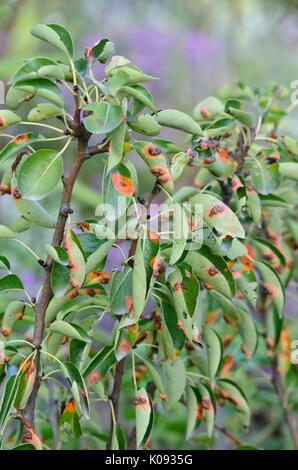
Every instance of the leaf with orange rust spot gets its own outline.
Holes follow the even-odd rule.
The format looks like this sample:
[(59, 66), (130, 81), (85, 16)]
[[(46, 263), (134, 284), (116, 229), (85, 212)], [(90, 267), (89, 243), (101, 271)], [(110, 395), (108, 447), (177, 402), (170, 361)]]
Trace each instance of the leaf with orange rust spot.
[(209, 387), (205, 383), (197, 382), (197, 389), (199, 393), (200, 397), (200, 401), (202, 418), (206, 419), (208, 434), (209, 437), (211, 437), (213, 429), (215, 417), (216, 409), (216, 402), (213, 393)]
[(43, 446), (41, 441), (36, 432), (28, 422), (23, 416), (18, 415), (17, 417), (21, 420), (23, 424), (23, 428), (22, 432), (23, 434), (24, 442), (28, 444), (32, 444), (35, 448), (37, 450), (43, 450)]
[(110, 206), (113, 210), (106, 210), (104, 215), (109, 221), (113, 221), (124, 215), (133, 195), (135, 194), (136, 189), (133, 184), (132, 176), (127, 166), (121, 163), (105, 177), (103, 187), (103, 199), (105, 204)]
[(282, 317), (284, 308), (285, 298), (284, 288), (277, 272), (267, 263), (263, 261), (255, 261), (255, 265), (262, 277), (263, 281), (263, 287), (267, 295), (268, 299), (271, 299), (271, 301), (277, 310), (280, 317)]
[(143, 249), (144, 263), (146, 271), (146, 276), (147, 290), (149, 289), (150, 283), (152, 277), (153, 271), (153, 266), (152, 261), (157, 257), (160, 247), (160, 241), (158, 235), (153, 231), (148, 230), (144, 242)]
[(222, 341), (220, 337), (216, 331), (210, 327), (204, 324), (203, 329), (203, 338), (205, 346), (206, 344), (209, 375), (210, 379), (213, 379), (218, 372), (222, 361), (223, 353), (223, 346)]
[(110, 307), (112, 312), (118, 315), (124, 315), (130, 311), (131, 303), (132, 302), (128, 303), (127, 299), (128, 297), (132, 299), (132, 269), (128, 267), (125, 271), (113, 273), (110, 281), (109, 286)]
[(115, 349), (114, 353), (117, 360), (118, 361), (119, 361), (129, 353), (136, 340), (138, 332), (138, 325), (137, 323), (134, 327), (130, 328), (124, 328), (120, 330), (119, 337), (117, 341), (117, 346), (116, 344)]
[(148, 166), (151, 172), (156, 178), (158, 183), (162, 185), (169, 194), (172, 194), (174, 189), (173, 180), (167, 160), (165, 156), (161, 151), (155, 144), (145, 141), (136, 141), (136, 139), (133, 143), (135, 149)]
[(76, 411), (75, 402), (74, 398), (71, 398), (64, 409), (62, 415), (60, 419), (60, 425), (62, 429), (67, 430), (70, 424), (70, 428), (72, 433), (75, 438), (79, 438), (82, 434), (81, 428), (78, 415)]
[(192, 318), (196, 305), (196, 301), (199, 291), (199, 285), (197, 280), (193, 275), (191, 266), (185, 262), (179, 266), (175, 266), (168, 279), (172, 292), (173, 301), (178, 318), (183, 326), (183, 329), (188, 340), (192, 342), (193, 337), (192, 330)]
[(195, 428), (195, 427), (197, 420), (197, 397), (193, 387), (192, 387), (188, 385), (186, 388), (186, 392), (187, 412), (187, 416), (186, 435), (186, 439), (188, 439), (191, 435)]
[(204, 221), (209, 227), (211, 229), (215, 228), (218, 233), (225, 236), (229, 235), (233, 237), (245, 238), (245, 233), (243, 228), (234, 212), (220, 200), (214, 196), (209, 194), (203, 194), (201, 193), (189, 199), (192, 204), (198, 204), (203, 206), (203, 217)]
[(136, 411), (136, 448), (139, 450), (143, 448), (149, 437), (153, 426), (154, 420), (154, 412), (150, 396), (149, 396), (144, 388), (140, 388), (136, 393), (134, 402)]
[(3, 391), (2, 401), (0, 409), (0, 428), (1, 432), (6, 423), (9, 418), (10, 414), (13, 409), (19, 386), (20, 382), (20, 378), (19, 375), (12, 375), (8, 380), (6, 384), (4, 392)]
[(69, 261), (69, 281), (72, 287), (76, 289), (80, 289), (83, 284), (85, 278), (86, 272), (84, 255), (76, 242), (76, 238), (74, 233), (69, 226), (67, 229), (64, 239), (64, 247), (68, 253)]
[(191, 265), (194, 275), (206, 283), (225, 296), (231, 298), (235, 291), (235, 282), (228, 266), (221, 256), (215, 255), (212, 252), (205, 244), (200, 250), (192, 251), (186, 256), (186, 261)]
[(89, 401), (88, 392), (81, 374), (77, 367), (71, 362), (66, 362), (63, 366), (63, 371), (71, 389), (76, 405), (76, 409), (87, 419), (89, 419), (90, 407)]
[(251, 414), (247, 399), (244, 393), (240, 387), (235, 382), (228, 379), (219, 379), (217, 383), (219, 395), (233, 407), (240, 420), (245, 428), (249, 427), (250, 422), (250, 418)]
[(0, 164), (4, 163), (4, 161), (15, 156), (19, 152), (24, 148), (29, 145), (36, 142), (43, 141), (45, 137), (40, 134), (35, 136), (32, 132), (27, 134), (19, 134), (13, 139), (1, 150), (0, 155)]
[(161, 367), (156, 363), (148, 358), (138, 355), (138, 358), (141, 359), (157, 388), (157, 389), (162, 396), (165, 397), (167, 396), (166, 379), (163, 371)]

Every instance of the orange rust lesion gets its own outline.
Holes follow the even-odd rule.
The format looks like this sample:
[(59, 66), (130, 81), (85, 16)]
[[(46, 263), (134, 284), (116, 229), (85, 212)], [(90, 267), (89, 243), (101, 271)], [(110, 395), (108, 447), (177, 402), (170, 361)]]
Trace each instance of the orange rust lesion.
[(28, 141), (29, 139), (29, 138), (28, 134), (24, 133), (22, 134), (20, 134), (13, 139), (13, 142), (16, 144), (20, 144)]
[(131, 178), (127, 177), (124, 176), (117, 172), (112, 172), (111, 177), (113, 183), (116, 190), (121, 194), (126, 195), (124, 196), (129, 197), (134, 194), (134, 190), (133, 185)]
[(234, 193), (238, 188), (243, 187), (243, 185), (238, 177), (234, 177), (231, 179), (230, 186), (231, 189)]
[(139, 396), (136, 396), (133, 402), (137, 409), (138, 408), (150, 409), (150, 404), (148, 398), (142, 395), (137, 395)]
[(201, 106), (199, 110), (199, 112), (202, 117), (202, 118), (206, 119), (210, 117), (210, 113), (207, 108), (206, 106)]
[(101, 284), (106, 284), (110, 281), (111, 275), (105, 272), (98, 272), (94, 270), (92, 270), (89, 275), (90, 280), (94, 281)]
[(155, 232), (151, 230), (147, 230), (147, 234), (150, 240), (154, 242), (155, 243), (159, 243), (160, 241), (158, 236)]
[(2, 129), (8, 126), (7, 125), (7, 124), (3, 116), (3, 115), (0, 114), (0, 129)]
[(208, 266), (205, 270), (205, 271), (208, 277), (215, 277), (220, 275), (221, 274), (219, 270), (213, 265)]
[(223, 204), (216, 204), (214, 205), (208, 209), (208, 216), (209, 218), (213, 218), (217, 217), (221, 215), (229, 210), (227, 206)]
[(156, 158), (162, 155), (163, 155), (161, 151), (158, 147), (151, 143), (147, 145), (142, 149), (142, 153), (148, 158), (153, 159), (151, 158)]
[(165, 164), (159, 164), (155, 166), (150, 168), (150, 172), (155, 176), (159, 184), (160, 183), (161, 184), (172, 183), (172, 176), (168, 168)]
[(264, 283), (263, 288), (267, 294), (271, 297), (277, 297), (278, 295), (278, 289), (276, 287), (269, 283)]
[(122, 338), (119, 345), (119, 350), (123, 353), (127, 353), (129, 352), (131, 348), (131, 344), (126, 340), (123, 338)]

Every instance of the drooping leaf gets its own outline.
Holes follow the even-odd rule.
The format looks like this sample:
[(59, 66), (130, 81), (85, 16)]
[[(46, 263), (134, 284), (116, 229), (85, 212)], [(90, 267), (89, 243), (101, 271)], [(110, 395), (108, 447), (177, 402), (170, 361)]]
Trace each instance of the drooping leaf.
[(123, 118), (123, 110), (121, 106), (117, 105), (111, 105), (105, 102), (97, 102), (88, 104), (85, 108), (86, 111), (90, 111), (90, 115), (89, 115), (83, 119), (84, 124), (87, 130), (90, 132), (98, 134), (104, 134), (108, 133), (112, 131), (119, 126)]
[(17, 175), (17, 179), (18, 189), (23, 198), (31, 200), (38, 200), (43, 198), (52, 193), (58, 184), (61, 178), (63, 170), (63, 162), (61, 156), (57, 151), (48, 149), (42, 149), (35, 152), (26, 159), (21, 165)]
[(153, 426), (154, 418), (154, 412), (150, 397), (142, 386), (137, 392), (134, 401), (135, 406), (136, 410), (136, 449), (142, 449), (146, 443), (150, 435)]
[(71, 57), (73, 56), (73, 45), (72, 40), (67, 30), (60, 25), (54, 24), (42, 25), (44, 24), (36, 24), (31, 31), (32, 35), (44, 41), (58, 49), (67, 55)]
[(221, 364), (223, 355), (223, 347), (221, 339), (217, 332), (213, 329), (206, 325), (203, 325), (203, 335), (204, 341), (206, 345), (207, 351), (208, 366), (209, 374), (211, 380), (217, 373)]

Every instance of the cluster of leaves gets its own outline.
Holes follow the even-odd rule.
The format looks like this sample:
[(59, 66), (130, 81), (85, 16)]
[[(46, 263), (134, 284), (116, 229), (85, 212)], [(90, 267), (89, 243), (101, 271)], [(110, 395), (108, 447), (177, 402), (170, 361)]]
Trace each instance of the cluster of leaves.
[[(278, 124), (287, 113), (282, 103), (288, 91), (271, 84), (263, 92), (238, 84), (235, 89), (222, 89), (218, 98), (210, 96), (196, 106), (192, 117), (178, 110), (157, 110), (151, 95), (141, 83), (155, 80), (123, 57), (114, 55), (114, 45), (106, 38), (85, 51), (84, 57), (75, 60), (72, 39), (63, 26), (36, 25), (31, 33), (60, 51), (66, 59), (57, 61), (43, 57), (30, 59), (13, 75), (7, 97), (7, 108), (0, 111), (1, 130), (14, 125), (41, 127), (51, 131), (51, 136), (24, 132), (11, 139), (0, 153), (0, 166), (4, 172), (0, 191), (11, 198), (19, 213), (10, 228), (0, 225), (0, 239), (13, 240), (28, 249), (50, 276), (50, 297), (46, 304), (40, 302), (42, 293), (31, 299), (18, 276), (10, 271), (9, 259), (0, 255), (0, 269), (5, 273), (0, 280), (0, 293), (12, 292), (14, 296), (2, 316), (1, 341), (5, 342), (0, 373), (5, 386), (0, 411), (0, 436), (7, 429), (11, 429), (5, 448), (38, 448), (54, 447), (73, 438), (76, 447), (83, 432), (91, 442), (108, 442), (108, 448), (125, 450), (127, 427), (118, 424), (118, 403), (122, 372), (132, 374), (131, 405), (135, 407), (135, 441), (131, 437), (129, 445), (140, 449), (149, 447), (155, 412), (167, 414), (178, 402), (186, 408), (186, 440), (196, 435), (199, 423), (206, 422), (208, 435), (212, 437), (217, 405), (230, 406), (244, 428), (250, 425), (250, 405), (241, 386), (234, 378), (233, 373), (254, 355), (260, 342), (267, 345), (268, 364), (278, 362), (276, 373), (284, 377), (287, 384), (297, 383), (297, 373), (291, 363), (288, 324), (283, 317), (285, 289), (295, 272), (293, 262), (298, 230), (294, 209), (296, 200), (295, 181), (298, 177), (298, 143), (289, 136), (276, 137)], [(77, 146), (77, 156), (84, 147), (82, 163), (90, 157), (105, 160), (105, 170), (102, 176), (102, 202), (115, 208), (114, 214), (105, 213), (106, 220), (116, 222), (114, 231), (96, 219), (73, 222), (69, 208), (61, 207), (57, 221), (38, 202), (53, 193), (62, 178), (67, 192), (69, 180), (64, 174), (63, 153), (72, 148), (72, 140)], [(63, 217), (61, 242), (45, 245), (46, 262), (19, 239), (19, 233), (37, 226), (58, 230)], [(35, 431), (32, 416), (28, 411), (33, 396), (37, 395), (37, 409), (41, 408), (47, 388), (59, 405), (49, 426), (47, 419)], [(138, 173), (129, 156), (134, 150), (148, 167), (148, 179), (156, 178), (147, 203), (139, 192)], [(110, 436), (98, 432), (94, 404), (98, 401), (110, 401), (112, 421)], [(157, 193), (165, 197), (160, 209), (161, 223), (156, 233), (149, 229), (147, 210)], [(165, 126), (185, 133), (185, 147), (157, 137)], [(123, 253), (122, 269), (104, 272), (107, 258), (113, 246)], [(174, 189), (187, 166), (197, 167), (194, 185)], [(123, 238), (123, 211), (131, 247), (127, 259), (117, 241)], [(63, 87), (74, 96), (75, 109), (74, 117), (65, 110)], [(24, 102), (34, 102), (36, 97), (44, 99), (32, 106), (25, 122), (17, 113)], [(105, 333), (99, 325), (104, 315), (113, 317), (113, 332)], [(93, 75), (93, 66), (99, 62), (105, 64), (105, 76), (99, 80)], [(46, 148), (48, 141), (67, 141), (60, 151)], [(43, 122), (56, 117), (65, 128), (58, 128)], [(202, 220), (193, 222), (196, 206), (202, 207)], [(101, 135), (101, 143), (88, 147), (89, 138)], [(131, 140), (132, 131), (143, 136), (150, 140)], [(22, 426), (6, 427), (12, 418), (17, 418)], [(162, 231), (165, 213), (169, 221), (169, 232)], [(117, 209), (119, 195), (124, 201), (124, 210)], [(144, 211), (138, 211), (137, 201), (141, 201)], [(31, 326), (35, 326), (33, 347)], [(250, 110), (242, 110), (244, 100)], [(196, 235), (202, 242), (193, 241)]]

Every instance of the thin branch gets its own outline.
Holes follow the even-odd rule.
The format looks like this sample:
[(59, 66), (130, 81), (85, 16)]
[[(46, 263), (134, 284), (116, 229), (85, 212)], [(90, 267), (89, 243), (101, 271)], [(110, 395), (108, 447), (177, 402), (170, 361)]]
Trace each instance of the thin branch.
[[(43, 283), (43, 288), (40, 301), (35, 310), (35, 319), (33, 343), (37, 351), (35, 362), (37, 373), (37, 378), (34, 385), (33, 390), (27, 403), (25, 410), (25, 414), (30, 425), (34, 427), (34, 415), (37, 396), (40, 385), (40, 379), (39, 375), (40, 365), (40, 351), (44, 328), (44, 320), (46, 311), (52, 296), (51, 279), (51, 274), (53, 263), (53, 259), (49, 256), (45, 263), (45, 275)], [(82, 165), (86, 159), (86, 155), (90, 134), (81, 123), (77, 137), (78, 143), (75, 160), (68, 176), (64, 180), (64, 187), (57, 222), (52, 241), (52, 246), (60, 246), (62, 242), (68, 214), (71, 212), (70, 205), (74, 185)]]
[(293, 417), (287, 405), (285, 393), (283, 386), (282, 381), (280, 374), (278, 370), (278, 365), (277, 358), (275, 355), (272, 361), (272, 374), (273, 372), (272, 380), (276, 393), (278, 396), (283, 412), (285, 420), (287, 424), (292, 437), (295, 449), (298, 450), (298, 433), (296, 425)]
[(214, 423), (214, 427), (223, 434), (227, 437), (238, 446), (243, 446), (246, 444), (242, 441), (229, 431), (222, 427), (216, 423)]
[[(116, 422), (117, 422), (119, 410), (119, 402), (121, 389), (122, 379), (124, 371), (124, 368), (125, 358), (123, 358), (116, 364), (115, 369), (115, 377), (113, 389), (111, 394), (110, 399), (112, 402), (114, 413), (114, 417)], [(111, 418), (110, 433), (109, 440), (107, 446), (107, 450), (111, 450), (114, 427), (114, 420), (112, 415), (111, 414)]]

